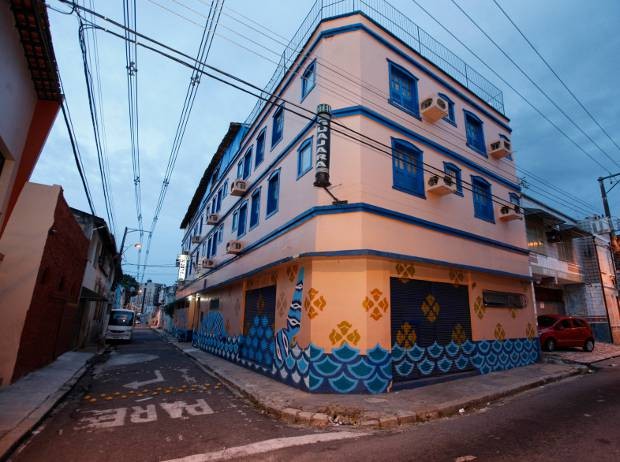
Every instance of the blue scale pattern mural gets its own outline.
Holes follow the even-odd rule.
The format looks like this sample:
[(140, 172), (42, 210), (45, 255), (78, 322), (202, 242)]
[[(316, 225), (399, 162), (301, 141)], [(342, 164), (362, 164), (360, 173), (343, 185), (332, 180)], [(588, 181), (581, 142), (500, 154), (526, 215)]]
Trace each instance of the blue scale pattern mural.
[(528, 365), (537, 361), (539, 357), (539, 345), (537, 339), (522, 338), (490, 341), (473, 341), (467, 340), (459, 345), (453, 341), (446, 345), (441, 345), (436, 342), (427, 347), (421, 347), (416, 343), (410, 348), (404, 348), (395, 343), (392, 349), (393, 369), (395, 373), (402, 377), (410, 377), (414, 371), (421, 376), (429, 376), (434, 373), (443, 373), (463, 371), (473, 368), (482, 374)]
[(274, 334), (265, 316), (255, 315), (247, 336), (232, 336), (227, 333), (222, 315), (219, 311), (210, 311), (193, 335), (193, 346), (305, 391), (316, 393), (380, 393), (389, 391), (395, 374), (405, 377), (410, 376), (415, 368), (421, 377), (438, 372), (451, 372), (475, 368), (481, 374), (522, 366), (536, 362), (539, 356), (538, 339), (510, 339), (499, 341), (466, 341), (459, 343), (453, 341), (444, 346), (436, 342), (428, 347), (422, 347), (415, 343), (409, 349), (395, 344), (391, 352), (377, 345), (365, 354), (346, 343), (328, 353), (312, 344), (302, 349), (297, 345), (291, 346), (293, 337), (299, 332), (301, 325), (301, 300), (304, 274), (303, 267), (299, 273), (285, 328), (279, 330)]

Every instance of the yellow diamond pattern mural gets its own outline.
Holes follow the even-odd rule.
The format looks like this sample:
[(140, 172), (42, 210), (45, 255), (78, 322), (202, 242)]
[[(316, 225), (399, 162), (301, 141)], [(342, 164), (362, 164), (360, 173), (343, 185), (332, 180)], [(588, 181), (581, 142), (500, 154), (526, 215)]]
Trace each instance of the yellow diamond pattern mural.
[(332, 331), (329, 335), (329, 338), (333, 346), (342, 346), (346, 342), (356, 345), (360, 342), (361, 337), (357, 330), (353, 328), (352, 324), (347, 321), (341, 321)]
[(310, 288), (306, 297), (304, 301), (303, 307), (307, 314), (310, 319), (314, 319), (318, 314), (324, 310), (327, 305), (326, 299), (321, 295), (319, 295), (319, 291), (313, 288)]
[(298, 271), (298, 265), (292, 265), (287, 267), (286, 272), (288, 278), (290, 282), (292, 282), (296, 279), (295, 278)]
[(379, 320), (386, 312), (389, 306), (389, 302), (388, 302), (386, 297), (382, 297), (384, 293), (375, 287), (370, 293), (362, 302), (362, 306), (364, 310), (370, 313), (370, 317), (375, 320)]
[(537, 334), (535, 327), (530, 323), (527, 323), (526, 332), (526, 337), (530, 340), (534, 340), (532, 339), (536, 338)]
[(465, 330), (461, 324), (456, 324), (453, 329), (452, 332), (451, 337), (454, 342), (458, 345), (462, 344), (463, 343), (467, 340), (467, 335)]
[(396, 272), (399, 278), (401, 278), (402, 282), (407, 282), (407, 279), (412, 279), (415, 275), (416, 272), (413, 264), (410, 264), (398, 262), (396, 265)]
[(451, 269), (449, 272), (449, 277), (454, 286), (457, 287), (464, 284), (465, 279), (465, 275), (463, 271), (455, 269)]
[(418, 338), (414, 329), (409, 322), (404, 322), (397, 332), (396, 339), (398, 345), (406, 349), (412, 348)]
[(474, 306), (474, 311), (480, 320), (484, 317), (486, 311), (486, 307), (485, 307), (481, 296), (478, 296), (475, 301)]
[(495, 328), (494, 333), (495, 339), (500, 341), (504, 341), (506, 338), (506, 334), (504, 328), (501, 323), (498, 323)]
[(438, 318), (440, 310), (440, 305), (432, 294), (428, 294), (422, 304), (421, 308), (426, 318), (430, 322), (434, 322)]

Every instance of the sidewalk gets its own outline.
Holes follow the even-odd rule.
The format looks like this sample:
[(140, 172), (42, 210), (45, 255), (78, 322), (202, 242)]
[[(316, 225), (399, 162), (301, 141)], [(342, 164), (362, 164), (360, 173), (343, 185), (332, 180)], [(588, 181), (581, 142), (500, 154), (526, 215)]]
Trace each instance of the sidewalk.
[(553, 352), (543, 352), (543, 361), (559, 363), (572, 363), (590, 366), (591, 365), (597, 366), (595, 363), (620, 356), (620, 345), (616, 345), (608, 343), (597, 342), (593, 351), (591, 352), (586, 352), (576, 348), (563, 350), (557, 350)]
[(167, 334), (159, 332), (165, 339), (194, 359), (221, 380), (244, 394), (271, 414), (289, 422), (308, 424), (321, 427), (331, 424), (344, 424), (371, 427), (387, 428), (449, 416), (528, 389), (585, 372), (585, 366), (541, 363), (509, 370), (378, 395), (359, 395), (311, 394), (293, 388), (193, 347), (190, 343), (178, 342)]
[(10, 450), (21, 441), (26, 434), (31, 431), (80, 378), (86, 369), (87, 363), (94, 355), (93, 353), (79, 352), (67, 352), (59, 357), (52, 363), (23, 377), (13, 384), (0, 389), (0, 460)]

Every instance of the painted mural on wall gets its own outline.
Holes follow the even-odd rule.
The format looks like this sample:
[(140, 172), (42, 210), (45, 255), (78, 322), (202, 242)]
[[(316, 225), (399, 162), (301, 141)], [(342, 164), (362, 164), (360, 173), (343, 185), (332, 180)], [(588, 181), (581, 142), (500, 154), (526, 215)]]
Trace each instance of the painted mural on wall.
[[(256, 314), (250, 323), (245, 335), (229, 335), (222, 312), (212, 310), (205, 317), (193, 336), (194, 346), (308, 392), (325, 393), (380, 393), (389, 391), (396, 376), (410, 376), (414, 370), (421, 376), (431, 375), (434, 371), (445, 372), (473, 369), (482, 374), (529, 364), (537, 361), (539, 354), (538, 340), (534, 336), (518, 339), (497, 339), (493, 341), (470, 341), (468, 331), (455, 329), (451, 334), (450, 342), (442, 345), (438, 343), (422, 347), (417, 341), (414, 329), (405, 329), (390, 351), (378, 345), (363, 354), (346, 335), (354, 331), (350, 328), (343, 337), (340, 327), (335, 328), (335, 332), (341, 334), (332, 351), (328, 353), (312, 343), (302, 349), (292, 341), (302, 327), (304, 268), (300, 268), (297, 273), (297, 280), (289, 309), (285, 327), (274, 333), (272, 325), (261, 314)], [(433, 303), (427, 303), (426, 316), (433, 317)]]

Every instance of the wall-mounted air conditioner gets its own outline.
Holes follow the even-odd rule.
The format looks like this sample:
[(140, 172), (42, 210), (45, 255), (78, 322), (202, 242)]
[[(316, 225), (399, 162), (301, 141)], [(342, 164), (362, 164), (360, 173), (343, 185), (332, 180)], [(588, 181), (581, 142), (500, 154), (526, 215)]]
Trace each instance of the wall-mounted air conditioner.
[(245, 180), (239, 179), (235, 179), (231, 184), (231, 195), (236, 196), (243, 196), (247, 191), (247, 183)]
[(236, 240), (232, 240), (226, 243), (226, 252), (229, 254), (238, 254), (243, 250), (244, 246), (242, 242)]
[(422, 117), (427, 121), (433, 123), (447, 116), (448, 114), (448, 103), (442, 98), (438, 96), (434, 96), (425, 99), (421, 102), (420, 107)]
[(500, 159), (511, 155), (511, 142), (505, 139), (501, 139), (491, 143), (490, 146), (489, 152), (491, 156), (496, 159)]
[(428, 179), (426, 191), (429, 193), (442, 196), (442, 195), (453, 194), (457, 192), (457, 185), (456, 181), (454, 177), (446, 174), (447, 175), (433, 175)]
[(220, 219), (219, 214), (215, 213), (211, 213), (213, 214), (209, 214), (207, 218), (207, 225), (216, 225), (219, 221)]

